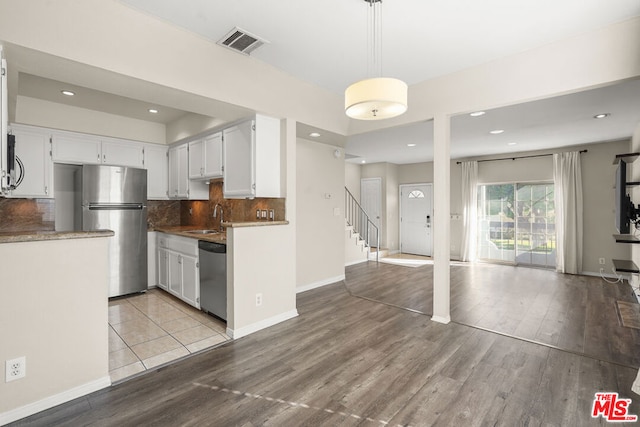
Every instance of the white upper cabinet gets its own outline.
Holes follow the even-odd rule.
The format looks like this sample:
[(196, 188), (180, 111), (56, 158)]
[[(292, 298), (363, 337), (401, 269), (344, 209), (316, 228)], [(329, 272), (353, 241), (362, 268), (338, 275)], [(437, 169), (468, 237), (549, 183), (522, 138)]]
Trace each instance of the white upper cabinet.
[(98, 137), (86, 135), (69, 133), (66, 132), (62, 133), (55, 132), (52, 136), (52, 156), (54, 162), (77, 164), (97, 164), (102, 162), (101, 142)]
[(53, 147), (52, 152), (53, 161), (59, 163), (84, 164), (103, 164), (143, 168), (143, 144), (137, 142), (112, 138), (108, 138), (65, 132), (55, 131), (52, 136), (52, 143)]
[(20, 179), (18, 187), (11, 192), (11, 197), (42, 198), (53, 198), (53, 193), (52, 184), (53, 180), (52, 176), (53, 170), (51, 156), (50, 134), (47, 130), (16, 125), (12, 125), (11, 129), (16, 141), (15, 149), (16, 155), (16, 178)]
[(144, 155), (143, 144), (131, 141), (117, 140), (108, 139), (110, 140), (102, 140), (102, 163), (104, 164), (140, 168), (144, 168)]
[(184, 199), (209, 200), (209, 187), (204, 181), (191, 181), (189, 178), (189, 144), (183, 144), (169, 148), (169, 198)]
[(244, 122), (224, 130), (223, 135), (224, 179), (223, 190), (225, 198), (281, 197), (282, 197), (280, 158), (280, 120), (262, 115), (256, 115), (255, 120)]
[(209, 179), (222, 177), (222, 131), (189, 143), (189, 179)]
[(223, 139), (222, 132), (218, 132), (205, 138), (203, 146), (204, 150), (203, 158), (205, 159), (204, 166), (204, 176), (208, 178), (219, 178), (223, 176)]
[(188, 143), (188, 147), (189, 159), (188, 161), (189, 179), (199, 179), (204, 177), (204, 142), (202, 139), (194, 141)]
[(168, 160), (168, 147), (156, 144), (144, 144), (144, 166), (147, 171), (147, 189), (148, 199), (155, 200), (168, 199), (168, 173), (169, 169)]
[(188, 198), (188, 184), (189, 180), (188, 175), (188, 144), (184, 144), (176, 147), (171, 147), (168, 152), (169, 160), (169, 197), (173, 198), (184, 199)]

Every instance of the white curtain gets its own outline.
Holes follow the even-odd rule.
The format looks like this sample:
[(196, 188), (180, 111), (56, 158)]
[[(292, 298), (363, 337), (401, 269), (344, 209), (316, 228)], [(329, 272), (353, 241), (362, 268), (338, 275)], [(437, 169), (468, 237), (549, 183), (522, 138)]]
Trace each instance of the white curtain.
[(461, 162), (462, 172), (462, 183), (463, 221), (463, 226), (461, 248), (461, 260), (471, 262), (476, 259), (477, 226), (477, 197), (478, 165), (477, 161)]
[(556, 271), (564, 273), (577, 274), (582, 271), (583, 215), (583, 199), (580, 155), (579, 151), (553, 154), (556, 228)]

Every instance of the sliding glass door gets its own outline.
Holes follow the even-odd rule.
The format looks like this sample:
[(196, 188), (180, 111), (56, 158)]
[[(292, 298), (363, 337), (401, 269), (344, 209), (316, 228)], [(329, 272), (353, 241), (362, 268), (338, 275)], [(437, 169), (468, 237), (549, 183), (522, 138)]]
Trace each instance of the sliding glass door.
[(478, 186), (478, 235), (477, 247), (479, 259), (545, 267), (555, 267), (555, 250), (556, 244), (555, 225), (554, 192), (553, 183), (511, 183), (513, 184), (484, 185)]

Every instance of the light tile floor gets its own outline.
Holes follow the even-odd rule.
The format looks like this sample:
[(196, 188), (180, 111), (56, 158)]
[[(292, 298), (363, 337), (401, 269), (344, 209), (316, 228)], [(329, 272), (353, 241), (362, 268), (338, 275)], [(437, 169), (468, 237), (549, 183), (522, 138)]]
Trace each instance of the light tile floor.
[(145, 293), (109, 301), (109, 365), (111, 381), (116, 382), (145, 370), (150, 369), (224, 342), (230, 340), (226, 333), (226, 323), (192, 307), (160, 289), (151, 289)]

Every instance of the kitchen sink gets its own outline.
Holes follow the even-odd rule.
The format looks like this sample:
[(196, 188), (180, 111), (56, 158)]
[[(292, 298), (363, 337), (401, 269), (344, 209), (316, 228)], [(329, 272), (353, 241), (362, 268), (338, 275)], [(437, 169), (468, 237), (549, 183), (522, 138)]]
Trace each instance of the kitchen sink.
[(192, 230), (186, 231), (186, 233), (193, 234), (219, 234), (219, 231), (215, 230), (205, 229), (201, 230)]

